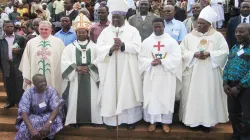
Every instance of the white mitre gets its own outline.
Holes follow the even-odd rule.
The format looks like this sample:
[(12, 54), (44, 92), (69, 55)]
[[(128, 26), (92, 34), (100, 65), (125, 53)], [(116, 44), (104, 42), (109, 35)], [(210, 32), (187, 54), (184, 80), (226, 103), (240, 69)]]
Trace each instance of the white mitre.
[(215, 12), (211, 6), (206, 6), (205, 9), (204, 7), (200, 13), (198, 18), (201, 18), (207, 21), (211, 24), (215, 22), (216, 22), (217, 16), (216, 12)]
[(117, 14), (126, 16), (126, 14), (129, 8), (129, 5), (127, 1), (125, 0), (108, 0), (107, 5), (109, 8), (109, 13), (110, 11), (109, 18), (108, 18), (111, 22), (111, 19), (112, 15), (110, 15), (113, 14)]

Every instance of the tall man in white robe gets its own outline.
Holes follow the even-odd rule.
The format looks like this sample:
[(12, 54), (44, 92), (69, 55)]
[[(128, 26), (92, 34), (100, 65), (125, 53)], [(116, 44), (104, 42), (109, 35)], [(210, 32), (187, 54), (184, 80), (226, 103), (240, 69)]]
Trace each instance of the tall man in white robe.
[(39, 24), (39, 29), (38, 27), (39, 33), (40, 35), (28, 41), (28, 42), (24, 51), (21, 62), (19, 68), (23, 75), (24, 81), (23, 86), (24, 90), (25, 90), (31, 86), (32, 86), (32, 84), (31, 80), (32, 76), (38, 73), (42, 74), (46, 77), (48, 85), (54, 88), (60, 93), (61, 93), (61, 72), (60, 61), (62, 52), (64, 48), (64, 44), (63, 43), (60, 39), (55, 37), (51, 35), (52, 30), (51, 23), (48, 21), (41, 21)]
[(191, 33), (186, 36), (181, 44), (181, 46), (183, 57), (183, 77), (182, 79), (183, 87), (181, 95), (180, 110), (180, 118), (185, 125), (190, 127), (195, 130), (200, 129), (205, 132), (209, 132), (211, 127), (219, 123), (224, 123), (228, 121), (227, 104), (226, 100), (226, 96), (223, 90), (222, 71), (224, 67), (227, 60), (227, 56), (229, 52), (227, 43), (223, 35), (210, 26), (215, 20), (216, 14), (210, 6), (206, 6), (201, 12), (197, 21), (198, 26)]
[[(154, 33), (149, 37), (143, 41), (142, 46), (142, 50), (139, 56), (139, 67), (140, 73), (143, 78), (143, 83), (144, 105), (144, 120), (152, 124), (148, 128), (149, 133), (156, 129), (156, 123), (159, 122), (163, 124), (163, 131), (167, 133), (171, 131), (168, 125), (172, 123), (172, 119), (174, 110), (175, 94), (177, 90), (177, 92), (180, 90), (181, 82), (181, 63), (182, 61), (181, 50), (176, 40), (166, 33), (164, 33), (164, 19), (160, 18), (153, 19), (153, 27)], [(180, 87), (177, 89), (177, 85)]]
[(108, 129), (115, 128), (114, 126), (122, 124), (122, 123), (127, 124), (127, 129), (134, 129), (136, 122), (142, 119), (142, 112), (141, 103), (143, 99), (142, 96), (142, 85), (138, 67), (138, 61), (137, 56), (141, 49), (141, 38), (137, 29), (130, 25), (124, 20), (126, 19), (125, 15), (128, 9), (128, 3), (124, 0), (109, 0), (110, 8), (112, 15), (112, 23), (106, 28), (103, 31), (100, 35), (97, 41), (97, 58), (96, 60), (100, 78), (99, 94), (99, 103), (101, 107), (101, 116), (103, 116), (103, 120), (106, 125)]

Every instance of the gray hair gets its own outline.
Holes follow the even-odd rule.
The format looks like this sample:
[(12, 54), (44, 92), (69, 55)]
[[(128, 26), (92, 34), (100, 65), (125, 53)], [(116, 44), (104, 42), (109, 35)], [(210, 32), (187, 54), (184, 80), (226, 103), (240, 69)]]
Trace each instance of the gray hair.
[(41, 23), (40, 22), (43, 20), (40, 18), (36, 18), (32, 21), (32, 25), (34, 25), (35, 22)]
[(49, 25), (51, 28), (52, 26), (51, 22), (50, 22), (46, 20), (43, 20), (39, 22), (39, 26), (42, 25)]

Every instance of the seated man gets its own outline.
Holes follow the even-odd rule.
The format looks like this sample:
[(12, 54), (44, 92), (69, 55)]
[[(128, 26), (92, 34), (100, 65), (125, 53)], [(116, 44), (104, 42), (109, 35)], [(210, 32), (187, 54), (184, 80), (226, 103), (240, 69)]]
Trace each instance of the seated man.
[(46, 77), (40, 74), (35, 74), (32, 79), (34, 86), (26, 91), (23, 95), (21, 100), (19, 104), (18, 115), (16, 122), (16, 127), (18, 131), (16, 135), (15, 140), (25, 139), (26, 140), (41, 139), (45, 138), (49, 139), (53, 139), (54, 135), (58, 132), (63, 128), (62, 117), (62, 112), (61, 108), (64, 101), (59, 95), (55, 89), (47, 85)]

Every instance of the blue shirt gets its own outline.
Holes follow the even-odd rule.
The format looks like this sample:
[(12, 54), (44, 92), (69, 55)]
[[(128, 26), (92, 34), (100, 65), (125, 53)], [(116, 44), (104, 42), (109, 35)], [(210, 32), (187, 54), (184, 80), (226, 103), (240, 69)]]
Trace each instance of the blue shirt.
[(55, 34), (54, 36), (60, 38), (63, 42), (65, 46), (66, 46), (73, 42), (77, 39), (76, 37), (76, 33), (72, 27), (67, 33), (63, 32), (63, 30), (62, 29)]
[(184, 24), (185, 23), (183, 23), (180, 21), (174, 19), (168, 23), (164, 20), (165, 27), (164, 32), (167, 33), (178, 42), (181, 42), (187, 34), (187, 30)]
[[(247, 88), (250, 87), (250, 70), (249, 72), (250, 66), (250, 46), (245, 46), (241, 49), (239, 45), (235, 45), (231, 50), (231, 51), (228, 57), (228, 61), (225, 67), (223, 74), (223, 80), (226, 81), (232, 81), (239, 82), (240, 86)], [(243, 54), (238, 53), (239, 51)], [(242, 50), (244, 50), (244, 54), (243, 52)], [(239, 54), (239, 56), (237, 55)]]

